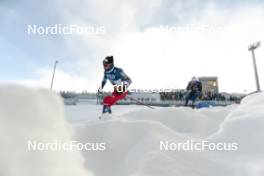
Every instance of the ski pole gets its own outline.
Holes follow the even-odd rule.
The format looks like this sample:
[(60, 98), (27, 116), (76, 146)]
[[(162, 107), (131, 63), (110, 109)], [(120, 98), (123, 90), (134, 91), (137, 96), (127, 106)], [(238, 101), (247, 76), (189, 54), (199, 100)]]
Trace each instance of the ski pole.
[(97, 92), (96, 95), (97, 100), (97, 104), (100, 104), (101, 98), (102, 100), (103, 93), (101, 92)]
[(127, 97), (136, 102), (147, 107), (151, 109), (155, 109), (155, 108), (140, 101), (132, 97), (128, 96)]
[(96, 101), (97, 99), (96, 104), (100, 104), (100, 99), (99, 95), (100, 97), (99, 93), (96, 93)]

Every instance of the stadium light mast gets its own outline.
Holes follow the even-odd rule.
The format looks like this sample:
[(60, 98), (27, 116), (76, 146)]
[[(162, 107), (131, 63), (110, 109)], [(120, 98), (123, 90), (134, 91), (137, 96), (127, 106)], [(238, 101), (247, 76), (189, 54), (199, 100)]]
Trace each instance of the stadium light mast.
[(257, 91), (259, 92), (261, 91), (260, 87), (258, 74), (256, 61), (255, 57), (255, 53), (254, 50), (258, 48), (258, 46), (259, 48), (261, 44), (260, 40), (259, 42), (252, 44), (248, 47), (248, 50), (252, 52), (253, 63), (255, 75), (256, 85)]
[(56, 67), (56, 65), (60, 62), (56, 60), (54, 64), (53, 72), (52, 77), (50, 89), (52, 89), (55, 75)]

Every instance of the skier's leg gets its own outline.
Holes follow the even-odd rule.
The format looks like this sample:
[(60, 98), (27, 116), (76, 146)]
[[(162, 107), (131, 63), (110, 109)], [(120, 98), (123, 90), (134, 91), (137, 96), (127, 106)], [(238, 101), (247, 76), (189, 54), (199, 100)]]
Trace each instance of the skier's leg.
[(103, 105), (103, 109), (102, 113), (104, 114), (105, 113), (110, 113), (111, 115), (112, 111), (111, 113), (111, 108), (109, 106), (105, 105)]
[(111, 107), (113, 104), (116, 104), (116, 102), (125, 98), (128, 94), (128, 92), (120, 93), (122, 94), (115, 92), (113, 92), (112, 95), (113, 98), (111, 104), (110, 102), (111, 106), (110, 104)]
[(184, 106), (187, 106), (188, 104), (189, 99), (190, 98), (186, 97)]
[(191, 97), (191, 92), (189, 92), (186, 97), (185, 102), (185, 106), (187, 106), (189, 101)]
[[(124, 98), (125, 98), (128, 93), (129, 92), (125, 92), (121, 94), (119, 94), (115, 92), (114, 91), (110, 97), (110, 95), (105, 97), (104, 98), (103, 103), (105, 108), (107, 108), (107, 110), (110, 114), (111, 112), (111, 106), (113, 105), (118, 101)], [(105, 113), (104, 110), (103, 113)]]
[(198, 93), (196, 92), (194, 92), (191, 98), (192, 100), (192, 108), (196, 107), (195, 106), (195, 103), (198, 96)]
[(103, 113), (112, 113), (111, 108), (111, 106), (113, 102), (113, 96), (105, 96), (103, 100)]
[(187, 106), (188, 104), (189, 98), (189, 94), (187, 94), (185, 98), (185, 102), (184, 106)]

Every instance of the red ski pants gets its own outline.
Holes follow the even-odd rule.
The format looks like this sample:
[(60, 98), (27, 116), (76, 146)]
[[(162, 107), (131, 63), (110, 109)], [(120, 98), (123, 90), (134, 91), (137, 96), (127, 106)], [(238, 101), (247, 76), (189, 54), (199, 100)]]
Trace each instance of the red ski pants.
[(111, 94), (113, 95), (105, 96), (103, 100), (103, 104), (110, 107), (116, 103), (118, 101), (125, 98), (127, 96), (128, 92), (120, 93), (119, 93), (115, 91)]

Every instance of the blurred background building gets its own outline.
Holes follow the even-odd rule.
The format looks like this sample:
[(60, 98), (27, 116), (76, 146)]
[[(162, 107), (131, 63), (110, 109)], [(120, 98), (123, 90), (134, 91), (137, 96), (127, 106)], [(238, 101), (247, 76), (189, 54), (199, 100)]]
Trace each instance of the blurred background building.
[(202, 93), (206, 95), (207, 94), (209, 93), (214, 94), (218, 94), (219, 92), (218, 77), (200, 77), (198, 78), (199, 80), (202, 84)]

